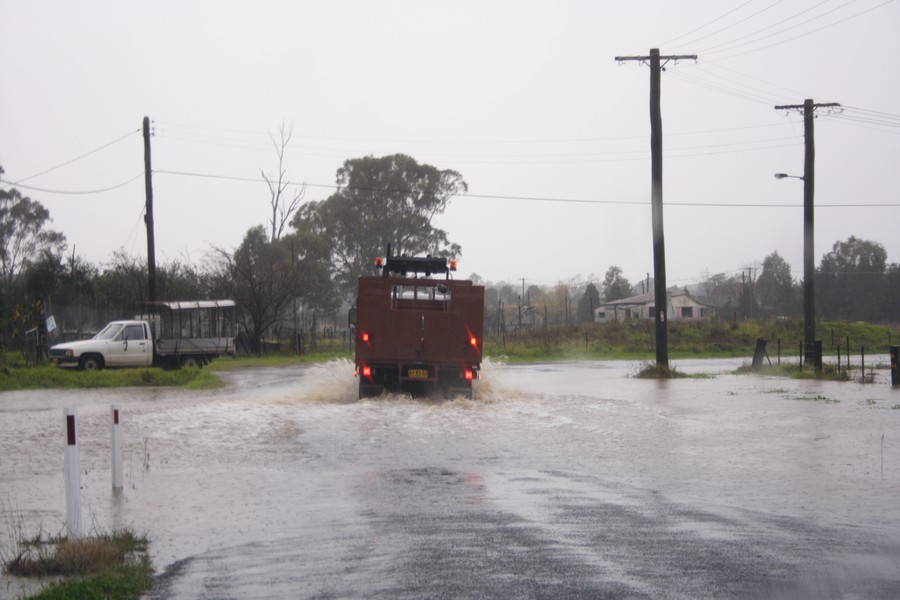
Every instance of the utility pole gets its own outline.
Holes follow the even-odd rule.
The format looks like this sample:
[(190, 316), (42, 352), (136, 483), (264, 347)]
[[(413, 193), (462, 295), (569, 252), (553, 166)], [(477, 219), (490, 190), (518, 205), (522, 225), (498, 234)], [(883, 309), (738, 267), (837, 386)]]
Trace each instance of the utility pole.
[(753, 317), (754, 300), (753, 291), (753, 282), (752, 267), (748, 267), (747, 270), (748, 292), (748, 316), (752, 321)]
[(803, 183), (804, 181), (804, 278), (803, 285), (804, 307), (804, 355), (807, 363), (815, 363), (816, 354), (815, 345), (816, 338), (814, 284), (815, 267), (814, 262), (814, 185), (815, 154), (814, 127), (815, 109), (820, 108), (841, 108), (839, 103), (814, 103), (812, 99), (806, 99), (802, 105), (783, 105), (775, 106), (775, 110), (801, 110), (804, 118), (804, 135), (805, 153)]
[(148, 299), (151, 303), (156, 301), (156, 273), (153, 207), (152, 172), (151, 166), (150, 125), (150, 117), (144, 116), (143, 121), (145, 184), (146, 207), (144, 220), (146, 225), (147, 234), (148, 272)]
[(663, 189), (662, 122), (660, 102), (661, 96), (661, 72), (667, 62), (690, 59), (697, 61), (697, 55), (680, 55), (660, 56), (659, 49), (653, 48), (648, 56), (618, 56), (614, 59), (619, 62), (634, 61), (646, 64), (649, 60), (650, 72), (650, 109), (651, 131), (652, 227), (653, 234), (656, 348), (656, 366), (668, 369), (668, 352), (666, 310), (667, 306), (665, 252), (663, 221)]

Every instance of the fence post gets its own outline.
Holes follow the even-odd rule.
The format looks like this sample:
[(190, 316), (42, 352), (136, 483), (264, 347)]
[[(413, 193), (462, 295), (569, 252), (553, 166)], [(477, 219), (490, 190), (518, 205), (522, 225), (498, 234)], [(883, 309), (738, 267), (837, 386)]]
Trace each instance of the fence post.
[(766, 351), (767, 341), (762, 338), (757, 338), (751, 367), (753, 371), (759, 371), (763, 365), (763, 359), (766, 355)]
[(865, 381), (865, 353), (864, 346), (861, 346), (861, 381)]
[(66, 431), (65, 461), (66, 515), (67, 533), (69, 538), (79, 538), (83, 536), (81, 487), (80, 476), (80, 464), (76, 433), (76, 408), (66, 408), (64, 412)]
[(892, 386), (900, 386), (900, 346), (895, 345), (890, 347), (891, 367), (891, 378)]
[(112, 440), (111, 453), (112, 477), (112, 486), (115, 491), (123, 488), (123, 464), (122, 437), (120, 421), (120, 417), (121, 413), (118, 405), (111, 405), (112, 414), (111, 435)]

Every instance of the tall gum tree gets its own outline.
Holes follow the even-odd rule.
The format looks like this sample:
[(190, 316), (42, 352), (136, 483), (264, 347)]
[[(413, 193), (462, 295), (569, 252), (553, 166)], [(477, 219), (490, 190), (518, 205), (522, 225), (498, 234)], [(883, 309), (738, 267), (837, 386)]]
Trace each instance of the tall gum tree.
[(447, 232), (432, 225), (434, 217), (444, 212), (453, 196), (467, 191), (468, 187), (461, 174), (452, 170), (440, 170), (433, 166), (420, 163), (403, 153), (380, 157), (371, 156), (347, 160), (336, 174), (337, 191), (325, 200), (303, 204), (291, 223), (299, 234), (316, 236), (328, 242), (335, 282), (346, 300), (352, 298), (358, 277), (372, 271), (375, 257), (383, 254), (391, 244), (393, 254), (447, 256), (459, 256), (461, 247), (449, 241)]
[(0, 189), (0, 282), (8, 286), (20, 272), (27, 261), (41, 255), (46, 251), (58, 254), (65, 249), (65, 235), (45, 228), (51, 219), (49, 212), (41, 203), (24, 196), (14, 187), (6, 190)]

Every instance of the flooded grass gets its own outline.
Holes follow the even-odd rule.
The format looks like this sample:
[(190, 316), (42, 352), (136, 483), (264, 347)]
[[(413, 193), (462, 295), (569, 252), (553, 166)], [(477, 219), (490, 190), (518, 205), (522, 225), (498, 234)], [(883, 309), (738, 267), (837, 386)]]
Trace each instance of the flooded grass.
[(654, 363), (644, 362), (632, 377), (640, 379), (664, 379), (687, 378), (691, 376), (681, 372), (677, 371), (676, 367), (667, 367)]
[(146, 536), (139, 536), (128, 530), (122, 530), (109, 533), (98, 533), (85, 538), (46, 537), (41, 533), (28, 538), (21, 535), (15, 540), (13, 548), (3, 550), (3, 569), (7, 574), (28, 578), (49, 578), (53, 581), (30, 598), (45, 600), (80, 598), (101, 598), (113, 600), (136, 599), (151, 587), (152, 568), (148, 554), (148, 541)]
[(155, 368), (119, 369), (107, 369), (100, 371), (81, 371), (73, 369), (64, 369), (48, 365), (28, 367), (3, 367), (0, 376), (0, 391), (39, 389), (84, 389), (130, 387), (184, 387), (190, 389), (210, 389), (222, 386), (221, 380), (209, 369), (186, 368), (174, 370), (167, 370)]
[(796, 363), (786, 363), (779, 365), (765, 365), (755, 371), (750, 363), (745, 363), (737, 369), (734, 374), (758, 374), (764, 376), (798, 379), (812, 379), (832, 381), (851, 381), (850, 373), (845, 369), (838, 369), (835, 365), (825, 364), (819, 371), (809, 366), (802, 367)]

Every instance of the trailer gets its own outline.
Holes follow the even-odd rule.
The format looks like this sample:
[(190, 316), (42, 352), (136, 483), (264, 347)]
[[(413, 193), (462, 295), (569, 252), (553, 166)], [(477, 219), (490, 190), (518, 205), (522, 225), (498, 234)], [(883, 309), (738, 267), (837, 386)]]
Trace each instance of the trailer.
[(479, 378), (483, 348), (484, 288), (468, 280), (455, 280), (450, 277), (456, 269), (456, 260), (432, 257), (389, 256), (375, 260), (381, 276), (359, 277), (356, 308), (351, 311), (351, 326), (355, 328), (355, 370), (359, 380), (359, 398), (377, 396), (386, 391), (423, 395), (440, 394), (446, 397), (473, 395), (473, 381)]

